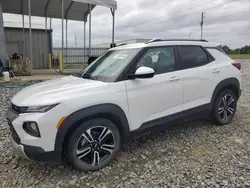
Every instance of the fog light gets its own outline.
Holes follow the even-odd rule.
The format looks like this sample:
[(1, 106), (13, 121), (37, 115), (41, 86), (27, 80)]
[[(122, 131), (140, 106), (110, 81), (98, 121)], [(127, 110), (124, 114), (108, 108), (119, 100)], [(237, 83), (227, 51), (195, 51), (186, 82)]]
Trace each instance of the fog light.
[(23, 130), (24, 128), (25, 132), (32, 136), (39, 137), (40, 137), (40, 134), (39, 129), (36, 122), (25, 122), (23, 125)]

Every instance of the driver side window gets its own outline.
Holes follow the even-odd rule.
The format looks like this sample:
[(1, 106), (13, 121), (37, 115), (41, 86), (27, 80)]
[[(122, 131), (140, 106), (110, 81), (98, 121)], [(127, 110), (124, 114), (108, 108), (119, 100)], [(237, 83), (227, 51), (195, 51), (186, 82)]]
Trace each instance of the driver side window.
[(154, 69), (156, 75), (158, 74), (162, 74), (170, 72), (175, 71), (175, 60), (174, 51), (173, 47), (158, 47), (156, 48), (152, 48), (147, 50), (146, 52), (139, 61), (137, 65), (137, 69), (138, 68), (142, 66), (148, 67)]

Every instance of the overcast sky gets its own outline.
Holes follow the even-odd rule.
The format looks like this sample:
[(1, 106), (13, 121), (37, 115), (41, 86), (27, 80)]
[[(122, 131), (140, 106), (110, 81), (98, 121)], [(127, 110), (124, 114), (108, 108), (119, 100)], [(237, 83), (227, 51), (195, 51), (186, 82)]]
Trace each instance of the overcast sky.
[[(141, 38), (188, 38), (192, 30), (193, 30), (191, 38), (200, 38), (200, 27), (201, 13), (202, 11), (206, 12), (204, 24), (204, 38), (208, 40), (225, 44), (233, 48), (239, 47), (245, 45), (250, 45), (250, 0), (117, 0), (118, 5), (118, 9), (116, 13), (115, 40), (123, 40)], [(109, 9), (102, 7), (96, 7), (92, 13), (92, 44), (97, 44), (111, 42), (112, 22), (112, 17)], [(69, 46), (75, 46), (75, 34), (76, 36), (78, 46), (83, 46), (83, 22), (69, 21), (68, 42)], [(53, 42), (54, 46), (61, 46), (61, 21), (54, 18), (52, 22), (53, 36)], [(4, 21), (21, 22), (21, 17), (17, 15), (4, 14)], [(32, 24), (44, 24), (44, 18), (32, 17)], [(25, 17), (25, 22), (28, 23), (28, 17)]]

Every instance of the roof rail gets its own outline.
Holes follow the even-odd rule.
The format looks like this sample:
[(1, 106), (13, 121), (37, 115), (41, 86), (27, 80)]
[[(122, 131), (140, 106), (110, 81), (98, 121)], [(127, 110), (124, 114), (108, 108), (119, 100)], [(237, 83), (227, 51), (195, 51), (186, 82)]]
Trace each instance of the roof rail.
[(146, 44), (156, 42), (162, 41), (162, 39), (156, 38), (155, 38), (147, 42), (146, 43)]
[(204, 42), (209, 42), (207, 40), (201, 39), (153, 39), (151, 40), (145, 44), (156, 42), (171, 41), (189, 41)]
[(122, 43), (120, 44), (119, 44), (115, 47), (124, 46), (122, 45), (127, 45), (127, 43)]

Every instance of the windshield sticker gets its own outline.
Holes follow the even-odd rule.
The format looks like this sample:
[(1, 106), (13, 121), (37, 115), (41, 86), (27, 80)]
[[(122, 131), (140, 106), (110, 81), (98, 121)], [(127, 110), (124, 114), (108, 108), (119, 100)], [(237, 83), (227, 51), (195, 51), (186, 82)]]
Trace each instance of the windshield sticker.
[(125, 58), (129, 55), (125, 54), (120, 54), (116, 55), (112, 58), (115, 59), (122, 59), (120, 60), (127, 59)]

